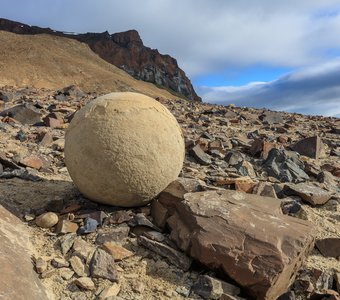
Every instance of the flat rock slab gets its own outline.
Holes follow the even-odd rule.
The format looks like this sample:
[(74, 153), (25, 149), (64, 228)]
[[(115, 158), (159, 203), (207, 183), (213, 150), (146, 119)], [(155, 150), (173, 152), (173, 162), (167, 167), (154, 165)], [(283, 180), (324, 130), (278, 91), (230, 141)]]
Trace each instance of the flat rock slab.
[(319, 250), (323, 256), (328, 257), (340, 258), (340, 238), (335, 237), (333, 238), (329, 238), (321, 239), (316, 241), (316, 246)]
[(29, 250), (32, 247), (29, 242), (29, 236), (23, 224), (21, 224), (20, 220), (13, 215), (2, 206), (0, 204), (0, 290), (0, 300), (7, 300), (38, 299), (44, 300), (49, 298), (36, 273), (33, 269), (33, 266)]
[(332, 194), (316, 186), (312, 185), (309, 183), (301, 183), (297, 184), (285, 184), (284, 191), (285, 194), (290, 195), (295, 195), (300, 197), (306, 202), (313, 205), (320, 205), (324, 204), (331, 198)]
[(319, 136), (313, 136), (315, 137), (311, 137), (303, 139), (298, 142), (292, 146), (292, 149), (300, 154), (314, 159), (318, 159), (325, 154), (324, 146)]
[(222, 270), (248, 293), (257, 299), (275, 299), (285, 292), (294, 279), (297, 271), (300, 267), (308, 251), (314, 246), (313, 225), (306, 221), (284, 215), (276, 212), (275, 207), (278, 199), (225, 190), (191, 193), (184, 194), (184, 200), (176, 204), (176, 209), (173, 215), (167, 220), (171, 230), (171, 237), (179, 247), (193, 258), (210, 268)]

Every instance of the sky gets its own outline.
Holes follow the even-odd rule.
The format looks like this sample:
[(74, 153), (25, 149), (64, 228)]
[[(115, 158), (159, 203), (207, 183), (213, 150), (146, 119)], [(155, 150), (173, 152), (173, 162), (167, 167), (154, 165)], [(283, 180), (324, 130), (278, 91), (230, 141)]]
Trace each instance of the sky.
[(0, 0), (0, 17), (6, 18), (32, 25), (52, 28), (57, 30), (77, 32), (99, 32), (108, 31), (112, 33), (134, 29), (138, 30), (145, 45), (175, 57), (192, 82), (196, 91), (206, 102), (273, 109), (310, 114), (334, 116), (340, 117), (340, 0), (164, 0)]

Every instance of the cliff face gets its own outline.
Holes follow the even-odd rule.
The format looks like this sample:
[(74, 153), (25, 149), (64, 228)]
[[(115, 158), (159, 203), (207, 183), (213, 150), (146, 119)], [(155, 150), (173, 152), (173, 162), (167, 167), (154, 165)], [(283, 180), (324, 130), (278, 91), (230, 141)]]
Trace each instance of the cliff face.
[(201, 98), (197, 96), (190, 81), (183, 70), (179, 68), (176, 60), (170, 56), (161, 54), (156, 49), (152, 49), (143, 45), (141, 38), (136, 30), (130, 30), (125, 32), (110, 34), (108, 32), (98, 33), (72, 34), (53, 30), (49, 28), (41, 28), (36, 26), (32, 26), (0, 18), (0, 30), (8, 31), (20, 34), (39, 34), (43, 33), (65, 37), (74, 39), (88, 44), (91, 49), (103, 59), (112, 64), (124, 70), (132, 76), (137, 79), (152, 83), (180, 94), (191, 100), (197, 101), (201, 101)]

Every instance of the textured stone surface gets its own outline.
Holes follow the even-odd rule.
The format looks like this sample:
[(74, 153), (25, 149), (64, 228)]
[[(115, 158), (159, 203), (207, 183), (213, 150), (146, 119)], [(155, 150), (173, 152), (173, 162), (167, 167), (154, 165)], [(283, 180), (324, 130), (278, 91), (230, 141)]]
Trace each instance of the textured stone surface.
[(184, 201), (177, 203), (175, 213), (167, 220), (171, 230), (171, 237), (181, 249), (187, 252), (190, 256), (213, 269), (221, 269), (253, 296), (259, 299), (275, 299), (286, 291), (292, 281), (306, 254), (313, 247), (314, 239), (312, 234), (313, 226), (309, 222), (280, 214), (274, 209), (279, 201), (268, 197), (263, 197), (232, 191), (211, 191), (207, 192), (189, 193), (184, 196)]
[(155, 241), (154, 241), (143, 236), (139, 236), (141, 237), (138, 237), (138, 243), (143, 246), (147, 248), (161, 256), (167, 258), (171, 263), (180, 268), (186, 271), (190, 268), (192, 260), (184, 254), (162, 243)]
[(41, 120), (41, 116), (42, 116), (38, 109), (37, 109), (33, 106), (31, 104), (25, 103), (26, 104), (21, 104), (0, 112), (0, 116), (8, 116), (18, 121), (23, 124), (33, 124), (37, 123)]
[(190, 150), (190, 155), (200, 164), (204, 165), (208, 165), (211, 164), (211, 157), (203, 151), (200, 145), (199, 144), (195, 146)]
[(305, 173), (304, 168), (304, 163), (299, 159), (298, 154), (292, 151), (281, 150), (274, 148), (269, 151), (268, 157), (264, 163), (264, 169), (267, 171), (268, 175), (276, 178), (282, 182), (301, 182), (309, 179), (309, 176)]
[(175, 118), (164, 106), (151, 98), (144, 95), (133, 93), (112, 93), (98, 98), (80, 110), (75, 116), (70, 125), (66, 134), (65, 149), (65, 161), (71, 177), (76, 185), (83, 194), (92, 200), (107, 204), (127, 207), (145, 204), (158, 194), (171, 182), (176, 179), (182, 167), (184, 156), (184, 142), (181, 130)]
[(0, 205), (0, 271), (0, 298), (4, 300), (40, 299), (42, 300), (49, 299), (42, 285), (33, 269), (33, 265), (31, 259), (31, 254), (28, 249), (32, 249), (29, 240), (29, 236), (25, 228), (16, 217), (7, 211), (4, 207)]
[(169, 217), (173, 210), (177, 202), (182, 201), (185, 193), (191, 192), (202, 191), (203, 189), (204, 182), (196, 179), (184, 178), (178, 178), (169, 184), (160, 194), (158, 198), (152, 201), (151, 212), (152, 218), (153, 216), (153, 221), (158, 227), (162, 228), (165, 226), (167, 218)]
[(90, 266), (91, 275), (92, 277), (101, 278), (107, 279), (111, 281), (118, 281), (118, 276), (117, 271), (115, 266), (115, 262), (113, 256), (109, 254), (105, 251), (101, 249), (97, 249), (92, 258)]
[(316, 186), (312, 185), (308, 183), (301, 183), (297, 184), (286, 184), (284, 188), (284, 190), (285, 194), (290, 195), (296, 195), (302, 198), (304, 201), (309, 203), (313, 205), (319, 205), (324, 204), (331, 198), (332, 194)]
[(319, 250), (323, 256), (328, 257), (340, 258), (340, 238), (334, 237), (332, 238), (328, 238), (320, 239), (316, 240), (316, 246)]
[(228, 283), (209, 276), (207, 275), (201, 275), (195, 283), (192, 288), (193, 291), (200, 296), (205, 299), (220, 299), (223, 294), (227, 294), (231, 296), (239, 295), (240, 291), (241, 290), (237, 287)]
[(302, 140), (301, 140), (292, 146), (292, 149), (302, 155), (307, 156), (314, 159), (317, 159), (324, 155), (324, 146), (319, 136), (315, 136), (313, 137), (306, 138)]

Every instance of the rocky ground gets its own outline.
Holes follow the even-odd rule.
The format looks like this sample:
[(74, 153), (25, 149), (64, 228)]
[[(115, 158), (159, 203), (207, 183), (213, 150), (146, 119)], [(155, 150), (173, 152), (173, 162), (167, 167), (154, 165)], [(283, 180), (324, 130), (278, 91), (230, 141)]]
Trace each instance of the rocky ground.
[[(132, 209), (124, 209), (96, 204), (85, 199), (72, 184), (63, 160), (64, 133), (76, 110), (95, 98), (96, 94), (85, 93), (74, 86), (59, 91), (43, 89), (15, 89), (8, 87), (0, 89), (0, 204), (23, 220), (33, 246), (30, 250), (35, 271), (51, 297), (58, 299), (199, 299), (251, 299), (251, 295), (258, 299), (276, 299), (262, 291), (256, 292), (252, 286), (246, 283), (249, 269), (256, 268), (255, 276), (275, 287), (275, 282), (270, 280), (282, 266), (275, 265), (277, 256), (283, 257), (284, 250), (275, 252), (273, 265), (267, 266), (265, 261), (248, 267), (246, 249), (237, 257), (233, 252), (238, 246), (238, 238), (232, 239), (234, 232), (222, 232), (230, 227), (218, 222), (225, 217), (220, 207), (213, 206), (231, 195), (244, 198), (244, 211), (251, 213), (256, 221), (253, 229), (247, 228), (249, 217), (246, 213), (242, 225), (242, 210), (229, 217), (245, 232), (250, 232), (253, 240), (260, 241), (268, 233), (267, 243), (275, 246), (275, 235), (279, 236), (292, 247), (292, 257), (287, 257), (283, 265), (288, 266), (293, 260), (304, 260), (296, 278), (281, 299), (338, 299), (340, 287), (340, 158), (340, 119), (277, 112), (232, 106), (224, 107), (180, 100), (157, 99), (174, 114), (182, 128), (185, 138), (187, 155), (179, 180), (170, 186), (149, 206)], [(189, 229), (177, 217), (168, 218), (171, 211), (176, 216), (181, 216), (180, 205), (196, 225), (205, 224), (207, 235), (192, 236)], [(223, 243), (227, 240), (234, 247), (223, 253)], [(197, 203), (198, 211), (186, 206), (190, 199)], [(314, 243), (314, 238), (317, 242), (308, 256), (304, 259), (308, 247)], [(240, 203), (229, 201), (230, 213)], [(280, 225), (287, 224), (290, 232), (279, 231)], [(208, 244), (214, 244), (214, 255), (210, 255)], [(277, 220), (269, 224), (260, 216)], [(168, 203), (181, 202), (175, 209)], [(257, 196), (258, 204), (248, 204)], [(261, 226), (266, 226), (267, 232), (261, 233)], [(244, 266), (239, 267), (238, 262), (244, 260)], [(223, 229), (218, 233), (217, 225)], [(186, 238), (181, 240), (184, 231)], [(208, 242), (213, 235), (215, 240)]]

